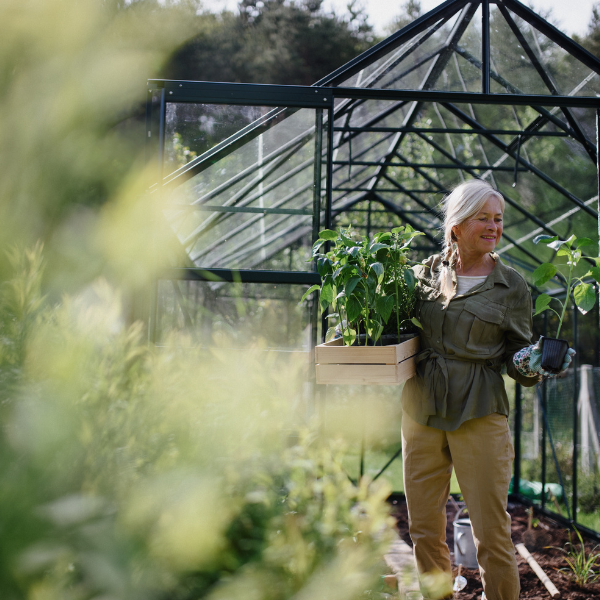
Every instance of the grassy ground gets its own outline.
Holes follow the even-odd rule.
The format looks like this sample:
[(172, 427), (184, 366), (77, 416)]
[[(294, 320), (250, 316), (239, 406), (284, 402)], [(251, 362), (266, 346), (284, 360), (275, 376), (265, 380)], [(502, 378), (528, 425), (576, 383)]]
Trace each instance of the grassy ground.
[[(364, 473), (375, 478), (381, 469), (395, 453), (399, 447), (390, 447), (389, 451), (369, 451), (365, 452), (364, 465)], [(402, 473), (402, 459), (399, 455), (384, 472), (381, 476), (389, 482), (394, 492), (404, 492), (403, 478)], [(347, 473), (353, 480), (358, 477), (360, 470), (360, 452), (356, 450), (348, 452), (345, 457), (343, 463)], [(453, 470), (451, 481), (451, 493), (456, 494), (460, 493), (460, 488)]]
[(577, 522), (582, 525), (597, 532), (600, 532), (600, 514), (596, 513), (588, 513), (578, 512), (577, 517)]

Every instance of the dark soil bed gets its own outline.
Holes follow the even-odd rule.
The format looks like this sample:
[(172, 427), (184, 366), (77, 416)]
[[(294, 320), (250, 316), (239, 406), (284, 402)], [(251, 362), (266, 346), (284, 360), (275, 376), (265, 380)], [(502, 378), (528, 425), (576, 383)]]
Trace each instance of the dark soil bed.
[[(537, 529), (545, 531), (544, 548), (530, 552), (560, 592), (562, 599), (579, 600), (600, 599), (600, 579), (583, 589), (576, 585), (568, 573), (558, 570), (568, 566), (564, 559), (564, 553), (545, 546), (564, 547), (569, 538), (566, 528), (562, 525), (545, 516), (534, 513), (534, 518), (540, 520)], [(516, 552), (521, 582), (521, 594), (519, 598), (533, 600), (547, 600), (552, 598), (545, 587), (524, 559)], [(512, 517), (512, 539), (515, 544), (523, 542), (523, 534), (527, 529), (528, 517), (525, 506), (517, 504), (509, 504), (509, 512)], [(483, 591), (479, 571), (462, 568), (462, 574), (467, 580), (468, 586), (456, 596), (461, 600), (480, 600)], [(397, 520), (398, 531), (403, 540), (412, 546), (408, 530), (408, 523), (406, 505), (403, 500), (393, 500), (393, 513)], [(446, 534), (449, 547), (453, 557), (453, 528), (452, 523), (456, 510), (449, 502), (447, 507), (448, 519)], [(585, 539), (587, 551), (592, 550), (597, 543)], [(572, 534), (572, 542), (577, 541), (576, 548), (580, 547), (576, 535)], [(456, 566), (453, 575), (457, 574)]]

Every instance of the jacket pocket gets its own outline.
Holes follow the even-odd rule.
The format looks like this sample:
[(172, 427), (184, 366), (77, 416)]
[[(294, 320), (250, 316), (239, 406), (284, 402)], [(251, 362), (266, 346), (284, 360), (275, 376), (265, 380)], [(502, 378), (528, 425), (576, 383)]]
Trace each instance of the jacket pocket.
[(492, 302), (484, 298), (479, 299), (474, 297), (468, 299), (463, 309), (470, 315), (472, 320), (467, 343), (467, 350), (480, 354), (494, 354), (504, 342), (504, 331), (502, 328), (507, 308), (506, 306)]

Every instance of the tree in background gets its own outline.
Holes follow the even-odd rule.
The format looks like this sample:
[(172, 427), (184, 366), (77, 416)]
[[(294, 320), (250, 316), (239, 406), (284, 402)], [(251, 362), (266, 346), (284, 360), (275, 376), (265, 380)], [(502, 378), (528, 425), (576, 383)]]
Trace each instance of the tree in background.
[(600, 1), (592, 7), (592, 16), (588, 26), (588, 32), (584, 37), (576, 36), (578, 35), (573, 36), (575, 40), (596, 56), (600, 56)]
[(202, 13), (197, 16), (195, 23), (198, 33), (175, 53), (165, 71), (166, 78), (211, 81), (251, 82), (260, 83), (310, 85), (355, 57), (377, 41), (364, 11), (355, 0), (348, 4), (348, 13), (342, 16), (323, 11), (322, 0), (307, 0), (291, 2), (280, 0), (240, 0), (238, 13), (224, 11), (218, 14)]
[(390, 22), (385, 31), (390, 35), (392, 34), (413, 22), (423, 14), (420, 0), (408, 0), (401, 6), (401, 12)]

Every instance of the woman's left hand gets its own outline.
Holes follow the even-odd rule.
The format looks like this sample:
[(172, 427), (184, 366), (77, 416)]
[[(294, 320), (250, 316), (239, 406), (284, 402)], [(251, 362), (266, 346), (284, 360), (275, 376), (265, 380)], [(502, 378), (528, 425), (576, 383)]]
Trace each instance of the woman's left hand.
[(569, 348), (566, 354), (561, 370), (558, 374), (551, 373), (541, 368), (541, 360), (542, 352), (537, 343), (523, 349), (515, 354), (513, 358), (513, 362), (518, 371), (523, 375), (527, 377), (537, 376), (541, 375), (545, 377), (559, 377), (567, 370), (572, 361), (572, 357), (576, 354), (575, 350)]
[(575, 350), (571, 348), (568, 349), (559, 373), (551, 373), (541, 368), (541, 359), (542, 351), (539, 347), (539, 342), (532, 347), (530, 362), (530, 367), (545, 377), (559, 377), (563, 375), (570, 365), (572, 361), (572, 357), (576, 354)]

